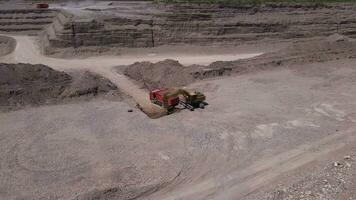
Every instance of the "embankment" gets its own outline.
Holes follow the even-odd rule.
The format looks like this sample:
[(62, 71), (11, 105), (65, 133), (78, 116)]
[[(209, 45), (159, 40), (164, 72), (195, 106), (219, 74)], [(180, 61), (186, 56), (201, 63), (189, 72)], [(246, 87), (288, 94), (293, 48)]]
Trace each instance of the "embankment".
[(127, 66), (124, 72), (125, 75), (143, 84), (146, 88), (151, 89), (166, 87), (175, 87), (187, 85), (197, 80), (201, 80), (211, 78), (254, 72), (264, 70), (272, 70), (278, 68), (286, 68), (293, 69), (304, 64), (356, 58), (356, 42), (347, 37), (335, 34), (323, 39), (318, 39), (299, 41), (295, 42), (283, 49), (273, 52), (268, 53), (252, 58), (233, 61), (217, 61), (207, 66), (199, 65), (184, 66), (173, 60), (167, 60), (155, 63), (145, 62), (140, 62)]
[(91, 51), (95, 53), (102, 52), (114, 47), (123, 48), (145, 48), (166, 45), (188, 44), (199, 45), (236, 45), (263, 41), (284, 40), (332, 35), (336, 33), (356, 38), (355, 26), (356, 6), (343, 4), (325, 5), (304, 5), (272, 4), (257, 6), (245, 6), (225, 7), (217, 5), (197, 4), (161, 4), (138, 1), (134, 3), (126, 2), (116, 2), (106, 8), (86, 9), (87, 16), (83, 17), (67, 11), (63, 11), (57, 15), (52, 25), (47, 28), (42, 39), (42, 46), (46, 54), (56, 54), (64, 50), (69, 51)]
[(34, 106), (72, 101), (82, 99), (90, 99), (95, 96), (104, 95), (110, 93), (120, 97), (120, 93), (115, 85), (108, 80), (98, 75), (84, 71), (67, 73), (54, 70), (44, 65), (16, 64), (0, 64), (0, 111), (6, 111), (20, 109), (27, 105)]

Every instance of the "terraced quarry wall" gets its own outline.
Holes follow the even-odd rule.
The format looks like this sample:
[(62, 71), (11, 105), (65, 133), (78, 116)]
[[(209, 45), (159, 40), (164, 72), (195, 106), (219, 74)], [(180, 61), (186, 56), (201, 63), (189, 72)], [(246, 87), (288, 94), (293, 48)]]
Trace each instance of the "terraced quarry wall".
[(56, 15), (57, 11), (49, 9), (48, 10), (30, 9), (7, 9), (1, 10), (0, 8), (0, 33), (12, 33), (16, 32), (37, 33), (43, 29), (47, 25), (52, 23), (53, 19)]
[(55, 18), (53, 23), (47, 28), (43, 34), (42, 41), (42, 46), (45, 53), (50, 54), (54, 52), (57, 49), (72, 47), (77, 48), (77, 47), (98, 46), (140, 47), (152, 47), (151, 38), (152, 28), (145, 25), (140, 26), (135, 23), (138, 23), (128, 19), (98, 19), (100, 20), (92, 19), (75, 19), (75, 16), (65, 11), (61, 11)]
[[(75, 38), (71, 36), (66, 37), (62, 34), (66, 29), (70, 28), (70, 26), (73, 20), (72, 19), (72, 15), (64, 11), (59, 11), (53, 20), (52, 24), (49, 25), (40, 35), (41, 48), (42, 46), (45, 53), (50, 53), (52, 47), (59, 48), (64, 48), (72, 45), (71, 41)], [(62, 39), (57, 39), (59, 37)]]
[[(269, 5), (257, 7), (220, 7), (216, 5), (178, 5), (147, 4), (146, 9), (160, 10), (160, 12), (149, 12), (141, 15), (139, 10), (135, 10), (125, 16), (108, 16), (92, 18), (79, 18), (71, 14), (60, 13), (51, 27), (47, 29), (44, 39), (44, 49), (47, 54), (55, 53), (57, 49), (97, 46), (102, 47), (151, 47), (170, 44), (187, 44), (210, 45), (214, 43), (239, 44), (266, 39), (282, 39), (303, 38), (319, 36), (326, 36), (337, 33), (351, 37), (356, 36), (356, 6), (350, 5), (319, 6), (283, 5)], [(110, 13), (121, 13), (120, 8), (111, 8)], [(104, 10), (90, 10), (94, 13)]]

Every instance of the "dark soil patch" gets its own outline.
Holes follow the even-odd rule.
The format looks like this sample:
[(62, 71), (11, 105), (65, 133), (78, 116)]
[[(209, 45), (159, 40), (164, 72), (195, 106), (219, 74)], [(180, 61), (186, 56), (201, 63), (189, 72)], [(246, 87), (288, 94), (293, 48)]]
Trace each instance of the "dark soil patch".
[(16, 45), (16, 40), (12, 38), (4, 36), (0, 36), (0, 56), (2, 56), (6, 55), (10, 53), (15, 49)]
[(117, 87), (108, 80), (98, 75), (87, 72), (76, 72), (69, 74), (54, 70), (44, 65), (16, 64), (0, 64), (0, 111), (12, 110), (21, 108), (27, 105), (39, 105), (57, 103), (65, 101), (74, 100), (79, 98), (86, 98), (86, 99), (113, 91), (117, 91)]

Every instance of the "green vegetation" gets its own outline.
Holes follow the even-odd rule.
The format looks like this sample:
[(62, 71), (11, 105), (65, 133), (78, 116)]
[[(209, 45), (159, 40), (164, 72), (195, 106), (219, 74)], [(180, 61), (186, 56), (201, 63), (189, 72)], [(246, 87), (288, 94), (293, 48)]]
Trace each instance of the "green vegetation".
[(159, 2), (174, 3), (203, 3), (214, 4), (235, 5), (260, 5), (274, 3), (298, 4), (322, 5), (333, 3), (356, 3), (356, 0), (155, 0)]

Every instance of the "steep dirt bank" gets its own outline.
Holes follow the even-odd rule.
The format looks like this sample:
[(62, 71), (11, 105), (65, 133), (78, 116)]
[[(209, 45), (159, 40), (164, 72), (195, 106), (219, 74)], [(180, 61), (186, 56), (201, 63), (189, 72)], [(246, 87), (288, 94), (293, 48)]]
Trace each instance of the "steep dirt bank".
[[(333, 61), (334, 60), (350, 59), (356, 57), (356, 42), (353, 40), (341, 35), (335, 34), (322, 39), (311, 39), (293, 42), (292, 44), (285, 48), (277, 51), (269, 53), (253, 58), (228, 62), (220, 61), (215, 62), (206, 67), (214, 70), (227, 68), (230, 69), (232, 73), (245, 73), (263, 70), (273, 69), (279, 67), (295, 67), (295, 66), (309, 63)], [(204, 72), (198, 72), (194, 74), (194, 78), (205, 79)]]
[(3, 56), (4, 56), (10, 53), (15, 50), (16, 44), (16, 40), (10, 37), (2, 36), (0, 36), (0, 57)]
[(283, 49), (252, 58), (233, 61), (217, 61), (207, 66), (199, 65), (183, 66), (176, 61), (170, 60), (155, 63), (143, 62), (127, 66), (124, 71), (124, 74), (141, 83), (147, 88), (151, 89), (163, 87), (167, 87), (184, 86), (197, 80), (201, 80), (210, 78), (261, 71), (262, 70), (269, 70), (277, 68), (289, 68), (298, 71), (299, 66), (305, 64), (319, 62), (325, 62), (335, 60), (356, 58), (356, 42), (342, 35), (335, 34), (326, 38), (320, 39), (314, 39), (295, 42)]
[(116, 91), (115, 95), (119, 95), (119, 93), (116, 86), (108, 80), (98, 75), (83, 71), (69, 74), (62, 72), (56, 71), (44, 65), (16, 64), (0, 64), (0, 111), (15, 110), (23, 107), (27, 105), (37, 105), (50, 104), (73, 100), (80, 98), (83, 99), (88, 99), (91, 97), (106, 94), (110, 92)]
[(326, 36), (337, 33), (352, 37), (356, 36), (354, 29), (356, 25), (355, 18), (356, 5), (337, 4), (328, 6), (312, 5), (301, 5), (271, 4), (257, 7), (249, 6), (223, 7), (216, 5), (194, 4), (158, 4), (147, 2), (134, 1), (136, 2), (115, 2), (111, 4), (99, 3), (94, 3), (89, 7), (78, 7), (62, 6), (63, 12), (58, 14), (52, 25), (48, 27), (41, 38), (44, 52), (48, 54), (60, 54), (64, 51), (76, 52), (78, 54), (88, 51), (93, 53), (109, 51), (113, 47), (140, 48), (155, 47), (163, 45), (182, 44), (207, 45), (236, 45), (266, 41), (284, 40), (322, 36)]

